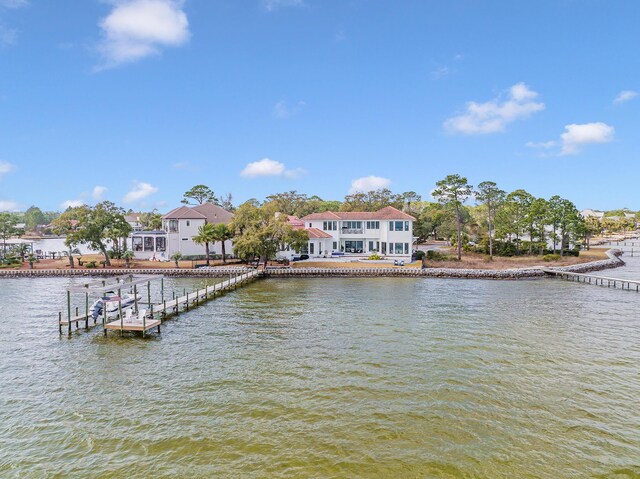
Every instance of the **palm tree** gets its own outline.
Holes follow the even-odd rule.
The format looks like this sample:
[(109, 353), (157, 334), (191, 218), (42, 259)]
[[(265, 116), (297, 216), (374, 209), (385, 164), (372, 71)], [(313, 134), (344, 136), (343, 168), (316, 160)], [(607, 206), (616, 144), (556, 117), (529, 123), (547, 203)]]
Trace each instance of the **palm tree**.
[(198, 232), (192, 239), (196, 244), (205, 244), (206, 259), (206, 263), (208, 267), (210, 265), (210, 261), (209, 254), (210, 256), (209, 244), (217, 241), (216, 233), (214, 224), (206, 223), (199, 227)]
[(134, 256), (134, 252), (130, 250), (127, 250), (122, 253), (122, 257), (125, 261), (125, 266), (128, 270), (130, 267), (130, 261)]
[(179, 262), (182, 258), (183, 256), (181, 252), (177, 251), (171, 255), (171, 259), (174, 260), (176, 267), (176, 269), (179, 269)]
[(215, 241), (220, 241), (222, 249), (222, 257), (223, 263), (226, 263), (226, 258), (225, 241), (232, 239), (234, 235), (231, 229), (227, 225), (223, 223), (219, 223), (214, 226), (215, 237)]

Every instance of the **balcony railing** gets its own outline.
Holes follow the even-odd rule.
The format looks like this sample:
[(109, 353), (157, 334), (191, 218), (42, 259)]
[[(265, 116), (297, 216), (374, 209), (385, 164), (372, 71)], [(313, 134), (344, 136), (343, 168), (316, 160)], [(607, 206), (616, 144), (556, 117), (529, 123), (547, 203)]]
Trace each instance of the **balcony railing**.
[(364, 230), (365, 229), (359, 228), (361, 229), (346, 228), (342, 228), (341, 232), (343, 233), (341, 234), (363, 234)]

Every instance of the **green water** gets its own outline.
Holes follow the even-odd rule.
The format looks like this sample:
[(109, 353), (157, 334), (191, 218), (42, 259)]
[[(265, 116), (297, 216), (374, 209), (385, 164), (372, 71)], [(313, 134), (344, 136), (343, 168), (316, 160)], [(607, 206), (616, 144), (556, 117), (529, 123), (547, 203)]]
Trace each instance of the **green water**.
[[(264, 279), (166, 322), (160, 336), (105, 336), (98, 330), (59, 337), (53, 312), (64, 306), (64, 289), (71, 279), (1, 280), (0, 287), (0, 478), (98, 477), (111, 478), (172, 477), (273, 478), (640, 478), (640, 294), (554, 280), (507, 282), (392, 278), (374, 279)], [(167, 289), (196, 286), (197, 280), (167, 280)]]

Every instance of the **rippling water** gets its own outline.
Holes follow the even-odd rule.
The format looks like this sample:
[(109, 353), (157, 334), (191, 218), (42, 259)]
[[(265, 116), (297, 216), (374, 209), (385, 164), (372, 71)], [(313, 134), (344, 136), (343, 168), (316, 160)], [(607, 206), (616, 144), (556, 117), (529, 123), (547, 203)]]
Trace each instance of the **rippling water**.
[[(0, 294), (0, 477), (243, 477), (554, 478), (640, 478), (640, 294), (556, 280), (488, 281), (385, 278), (377, 279), (330, 279), (262, 280), (166, 322), (160, 336), (103, 336), (99, 330), (73, 332), (72, 338), (58, 336), (54, 313), (63, 306), (67, 279), (1, 280)], [(196, 286), (196, 280), (166, 280), (167, 289)], [(640, 271), (640, 260), (626, 268)]]

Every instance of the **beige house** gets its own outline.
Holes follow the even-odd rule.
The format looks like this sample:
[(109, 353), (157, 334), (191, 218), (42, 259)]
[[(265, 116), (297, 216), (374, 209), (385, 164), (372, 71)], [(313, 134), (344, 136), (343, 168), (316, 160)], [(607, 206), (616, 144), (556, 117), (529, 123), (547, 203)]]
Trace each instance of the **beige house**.
[[(183, 206), (176, 208), (163, 216), (163, 225), (162, 230), (154, 231), (137, 231), (132, 234), (132, 248), (136, 258), (145, 259), (154, 257), (159, 260), (168, 260), (175, 252), (179, 252), (184, 256), (205, 256), (205, 246), (195, 243), (192, 238), (198, 234), (198, 229), (206, 223), (215, 224), (221, 223), (229, 224), (233, 217), (233, 214), (216, 205), (207, 203), (196, 206)], [(222, 247), (220, 241), (210, 245), (210, 254), (222, 254)], [(225, 245), (226, 254), (232, 254), (233, 250), (232, 240), (226, 240)]]

